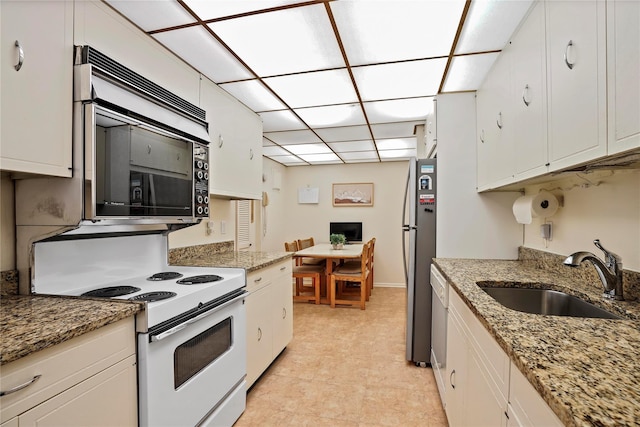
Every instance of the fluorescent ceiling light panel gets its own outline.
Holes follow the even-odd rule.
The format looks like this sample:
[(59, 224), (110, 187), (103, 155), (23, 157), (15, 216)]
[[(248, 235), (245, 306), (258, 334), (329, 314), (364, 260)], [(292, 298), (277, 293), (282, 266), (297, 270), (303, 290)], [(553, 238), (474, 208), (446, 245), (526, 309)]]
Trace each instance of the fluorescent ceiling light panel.
[(224, 89), (251, 109), (256, 112), (285, 109), (286, 107), (281, 101), (258, 80), (249, 80), (238, 82), (222, 84), (219, 86)]
[(498, 57), (500, 53), (489, 53), (485, 54), (467, 55), (453, 58), (448, 73), (445, 83), (443, 87), (443, 92), (450, 92), (476, 90), (481, 85), (489, 71)]
[(328, 128), (320, 128), (315, 131), (325, 142), (334, 142), (349, 141), (370, 139), (371, 137), (368, 126), (365, 125), (361, 126), (351, 126)]
[(281, 96), (281, 98), (292, 108), (296, 108), (353, 103), (358, 101), (354, 88), (349, 75), (346, 69), (323, 71), (276, 77), (268, 78), (263, 81)]
[(363, 103), (370, 123), (381, 123), (401, 121), (407, 121), (424, 120), (429, 113), (433, 111), (433, 97), (423, 97), (419, 98), (411, 98), (386, 101), (369, 102)]
[(418, 125), (424, 124), (424, 121), (410, 121), (408, 122), (389, 123), (381, 124), (372, 124), (371, 126), (373, 134), (376, 139), (410, 137), (414, 137), (415, 126)]
[(264, 133), (264, 136), (270, 140), (280, 145), (291, 144), (297, 144), (314, 143), (323, 142), (310, 130), (297, 130), (293, 131), (288, 131), (278, 132)]
[(235, 0), (185, 0), (185, 4), (197, 14), (202, 20), (206, 20), (236, 15), (258, 10), (267, 9), (292, 3), (292, 0), (245, 0), (241, 1)]
[(366, 140), (364, 141), (350, 141), (344, 142), (328, 143), (329, 146), (336, 152), (341, 154), (345, 152), (358, 152), (376, 150), (372, 140)]
[(295, 109), (295, 111), (301, 118), (301, 119), (311, 127), (324, 127), (347, 126), (367, 124), (359, 104), (344, 104), (319, 107), (314, 107)]
[(325, 154), (312, 154), (302, 155), (299, 157), (310, 163), (314, 164), (339, 163), (343, 163), (340, 159), (336, 154), (332, 153), (327, 153)]
[(364, 101), (373, 101), (398, 98), (428, 96), (433, 96), (437, 94), (447, 60), (443, 58), (435, 59), (360, 67), (353, 68), (353, 72), (357, 86)]
[(213, 31), (260, 76), (269, 76), (322, 69), (345, 67), (344, 61), (327, 14), (323, 4), (314, 5), (243, 17), (209, 24)]
[(416, 156), (416, 149), (402, 149), (400, 150), (379, 150), (379, 154), (382, 161), (389, 160), (403, 160), (411, 158)]
[(342, 152), (338, 155), (344, 160), (349, 163), (364, 162), (378, 161), (379, 159), (378, 155), (376, 151), (364, 151), (360, 152)]
[(532, 5), (533, 0), (514, 0), (510, 1), (498, 0), (473, 0), (462, 32), (455, 50), (455, 54), (461, 54), (473, 52), (483, 52), (503, 49), (511, 36)]
[(415, 1), (344, 1), (330, 2), (329, 5), (334, 15), (341, 38), (351, 65), (359, 65), (410, 59), (420, 59), (448, 55), (452, 47), (457, 28), (465, 4), (464, 0), (434, 1)]
[(417, 142), (415, 136), (410, 138), (398, 138), (377, 140), (376, 143), (378, 150), (393, 150), (393, 151), (405, 149), (416, 149)]
[(267, 157), (281, 155), (283, 156), (292, 154), (290, 152), (278, 146), (272, 145), (274, 146), (269, 146), (267, 147), (263, 146), (262, 151), (263, 156), (269, 156)]
[(332, 153), (331, 149), (324, 144), (300, 144), (296, 145), (286, 145), (286, 150), (294, 154), (299, 156), (309, 154), (321, 154)]
[(293, 165), (306, 165), (307, 163), (301, 159), (293, 155), (290, 155), (286, 156), (269, 156), (269, 158), (275, 161), (288, 166)]
[(117, 10), (145, 31), (150, 31), (158, 29), (188, 24), (196, 22), (194, 18), (183, 8), (177, 2), (159, 1), (151, 1), (107, 0), (106, 2)]
[(154, 38), (214, 82), (244, 79), (253, 77), (240, 62), (234, 57), (221, 45), (202, 27), (189, 27), (182, 29), (158, 33), (153, 35)]
[(263, 120), (263, 132), (287, 130), (306, 129), (306, 127), (290, 110), (284, 110), (280, 111), (264, 112), (258, 114)]

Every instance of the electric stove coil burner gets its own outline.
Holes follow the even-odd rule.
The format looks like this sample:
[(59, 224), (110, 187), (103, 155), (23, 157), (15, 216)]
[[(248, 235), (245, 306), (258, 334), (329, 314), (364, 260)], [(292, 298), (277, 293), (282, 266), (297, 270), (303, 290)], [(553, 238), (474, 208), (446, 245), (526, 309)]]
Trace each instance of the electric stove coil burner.
[(128, 298), (133, 301), (139, 301), (154, 302), (166, 299), (171, 298), (177, 295), (175, 292), (161, 291), (156, 291), (152, 292), (148, 292)]
[(152, 281), (157, 281), (170, 280), (179, 278), (183, 276), (181, 273), (175, 272), (159, 272), (161, 273), (156, 273), (151, 276), (147, 278), (147, 280)]
[(142, 289), (136, 287), (130, 286), (115, 286), (109, 287), (101, 288), (89, 291), (80, 295), (83, 296), (90, 297), (111, 298), (129, 294), (137, 292)]
[(218, 281), (224, 279), (221, 276), (213, 274), (206, 274), (204, 275), (199, 275), (188, 277), (177, 281), (178, 284), (190, 285), (197, 284), (201, 284), (213, 282)]

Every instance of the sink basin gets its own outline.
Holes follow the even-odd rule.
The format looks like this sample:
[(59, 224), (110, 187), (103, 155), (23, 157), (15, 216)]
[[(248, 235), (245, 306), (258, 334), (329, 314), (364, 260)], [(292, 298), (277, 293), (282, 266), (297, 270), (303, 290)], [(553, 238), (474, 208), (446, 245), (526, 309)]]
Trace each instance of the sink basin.
[(502, 287), (484, 286), (479, 282), (479, 286), (488, 294), (505, 307), (518, 311), (535, 314), (541, 314), (562, 316), (596, 318), (615, 319), (622, 319), (621, 317), (601, 308), (580, 299), (574, 296), (558, 291), (543, 289), (520, 288), (514, 287)]

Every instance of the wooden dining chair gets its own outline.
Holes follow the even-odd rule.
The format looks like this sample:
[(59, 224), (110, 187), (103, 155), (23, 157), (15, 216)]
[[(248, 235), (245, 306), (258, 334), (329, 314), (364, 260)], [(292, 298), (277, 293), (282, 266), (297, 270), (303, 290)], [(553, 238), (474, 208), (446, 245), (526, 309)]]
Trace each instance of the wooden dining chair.
[(374, 250), (376, 239), (374, 236), (369, 242), (370, 244), (370, 253), (369, 251), (370, 259), (370, 266), (369, 285), (368, 289), (369, 295), (370, 296), (372, 292), (372, 290), (374, 286)]
[[(303, 301), (307, 302), (312, 301), (316, 304), (320, 304), (320, 295), (321, 277), (325, 275), (324, 266), (320, 265), (300, 265), (297, 257), (292, 272), (292, 276), (295, 280), (295, 291), (293, 299), (295, 301)], [(290, 242), (285, 242), (285, 250), (288, 252), (296, 252), (298, 248), (297, 240)], [(305, 277), (311, 280), (311, 286), (307, 286), (304, 281)]]
[[(370, 272), (370, 258), (369, 254), (370, 248), (370, 243), (368, 242), (363, 245), (363, 250), (360, 259), (360, 263), (346, 263), (337, 267), (330, 275), (329, 291), (330, 299), (330, 305), (333, 309), (337, 305), (359, 306), (361, 310), (365, 310), (365, 304), (368, 297), (368, 288)], [(344, 293), (337, 297), (338, 285), (340, 281), (345, 282), (359, 283), (359, 299), (347, 299)]]

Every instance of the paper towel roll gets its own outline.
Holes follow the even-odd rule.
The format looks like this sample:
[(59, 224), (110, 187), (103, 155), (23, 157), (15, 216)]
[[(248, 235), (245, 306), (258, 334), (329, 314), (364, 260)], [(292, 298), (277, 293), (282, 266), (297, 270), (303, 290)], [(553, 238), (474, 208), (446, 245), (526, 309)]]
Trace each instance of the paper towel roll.
[(519, 197), (513, 204), (513, 213), (518, 223), (525, 224), (531, 224), (533, 217), (548, 217), (553, 215), (557, 211), (559, 204), (558, 199), (551, 193), (546, 191), (542, 191), (537, 194), (533, 195)]

